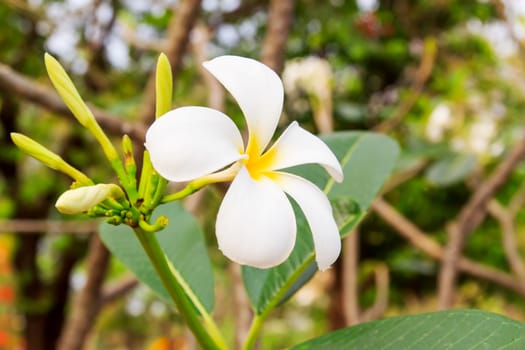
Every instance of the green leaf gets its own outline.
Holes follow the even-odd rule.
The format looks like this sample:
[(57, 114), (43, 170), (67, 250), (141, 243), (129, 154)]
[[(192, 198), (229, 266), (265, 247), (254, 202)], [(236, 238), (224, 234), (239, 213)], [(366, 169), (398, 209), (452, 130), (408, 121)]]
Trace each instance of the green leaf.
[[(323, 138), (340, 161), (344, 171), (345, 179), (341, 184), (335, 183), (321, 167), (316, 165), (309, 165), (292, 168), (288, 170), (308, 179), (324, 190), (331, 202), (334, 209), (334, 215), (338, 224), (343, 238), (363, 218), (367, 209), (383, 184), (390, 174), (398, 155), (398, 146), (393, 140), (384, 135), (362, 132), (342, 132), (329, 135)], [(303, 215), (295, 204), (298, 230), (296, 243), (291, 255), (285, 262), (278, 266), (270, 269), (260, 269), (243, 266), (243, 279), (251, 303), (258, 315), (265, 314), (290, 296), (313, 276), (317, 270), (317, 266), (314, 261), (314, 249), (309, 227)]]
[[(214, 288), (212, 268), (207, 252), (204, 236), (194, 217), (189, 213), (177, 202), (159, 206), (155, 211), (153, 221), (161, 214), (169, 218), (169, 226), (162, 231), (155, 233), (160, 244), (169, 260), (182, 277), (188, 287), (187, 294), (191, 293), (195, 296), (194, 300), (198, 300), (207, 311), (212, 311), (214, 302)], [(166, 301), (170, 302), (170, 298), (138, 240), (130, 227), (122, 225), (114, 226), (103, 223), (100, 228), (100, 234), (101, 238), (110, 251), (125, 265), (134, 273), (139, 280), (148, 286)]]
[(300, 344), (292, 348), (293, 350), (312, 349), (333, 349), (390, 350), (400, 349), (423, 350), (435, 349), (466, 350), (488, 349), (492, 350), (505, 349), (525, 349), (525, 324), (494, 313), (478, 310), (453, 310), (447, 311), (418, 315), (394, 317), (362, 324), (333, 332)]
[(429, 181), (435, 185), (440, 186), (447, 186), (460, 181), (467, 177), (474, 169), (476, 165), (476, 157), (468, 154), (455, 154), (455, 155), (442, 159), (433, 164), (426, 172), (426, 176)]

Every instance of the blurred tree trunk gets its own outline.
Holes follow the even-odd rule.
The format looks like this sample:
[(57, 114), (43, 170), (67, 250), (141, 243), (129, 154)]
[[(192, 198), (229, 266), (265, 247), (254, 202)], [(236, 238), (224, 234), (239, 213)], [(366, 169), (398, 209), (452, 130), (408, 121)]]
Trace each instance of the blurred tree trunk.
[(342, 261), (342, 259), (338, 259), (332, 266), (334, 276), (333, 283), (329, 288), (330, 292), (329, 320), (330, 330), (334, 330), (346, 327), (346, 320), (344, 312), (344, 293), (343, 282), (344, 280), (343, 275), (344, 271)]
[[(69, 292), (69, 284), (71, 272), (76, 262), (82, 257), (85, 244), (72, 236), (69, 243), (60, 256), (58, 262), (58, 271), (51, 281), (45, 282), (41, 278), (37, 263), (38, 250), (42, 235), (40, 231), (16, 236), (16, 250), (14, 256), (14, 266), (17, 279), (17, 305), (25, 320), (24, 336), (27, 350), (43, 350), (54, 349), (63, 326), (65, 309)], [(0, 172), (8, 183), (9, 195), (16, 200), (16, 208), (13, 215), (19, 219), (30, 218), (46, 218), (50, 204), (47, 197), (29, 206), (20, 202), (19, 194), (18, 171), (16, 162), (5, 157), (0, 157)], [(0, 111), (0, 139), (6, 143), (1, 145), (2, 150), (14, 147), (9, 143), (9, 131), (17, 130), (16, 123), (19, 108), (11, 96), (4, 94)]]
[[(70, 277), (73, 267), (82, 255), (83, 250), (83, 243), (72, 237), (70, 244), (61, 255), (59, 272), (50, 283), (45, 283), (41, 280), (36, 262), (38, 250), (38, 245), (42, 236), (42, 233), (30, 233), (18, 237), (18, 248), (15, 255), (15, 265), (16, 272), (19, 277), (18, 298), (18, 304), (24, 316), (26, 325), (24, 332), (27, 350), (35, 350), (54, 349), (64, 324)], [(30, 216), (35, 218), (35, 212), (31, 210)]]

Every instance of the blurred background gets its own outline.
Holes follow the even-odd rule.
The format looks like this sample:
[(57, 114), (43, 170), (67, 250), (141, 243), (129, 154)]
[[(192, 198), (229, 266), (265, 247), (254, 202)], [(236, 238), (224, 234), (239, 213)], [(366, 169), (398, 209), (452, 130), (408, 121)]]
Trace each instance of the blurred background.
[[(359, 228), (345, 240), (343, 254), (334, 268), (318, 275), (273, 315), (265, 325), (260, 349), (282, 348), (335, 329), (388, 316), (425, 312), (456, 307), (485, 309), (525, 321), (525, 210), (525, 119), (525, 1), (516, 0), (244, 0), (66, 0), (1, 0), (0, 5), (0, 271), (0, 349), (191, 349), (196, 347), (177, 314), (131, 276), (123, 265), (111, 257), (96, 236), (97, 221), (60, 216), (53, 206), (56, 199), (70, 184), (69, 180), (19, 152), (10, 141), (9, 132), (19, 131), (42, 143), (98, 181), (107, 182), (112, 176), (93, 138), (75, 122), (54, 91), (45, 73), (43, 54), (48, 51), (66, 67), (84, 99), (90, 102), (102, 127), (117, 140), (128, 132), (140, 149), (146, 128), (153, 119), (152, 73), (159, 53), (165, 51), (174, 68), (174, 106), (205, 105), (223, 110), (242, 126), (242, 114), (233, 100), (201, 67), (201, 62), (222, 54), (236, 54), (260, 59), (282, 76), (286, 94), (282, 126), (295, 119), (309, 130), (321, 134), (339, 130), (368, 130), (389, 134), (399, 142), (403, 150), (394, 173)], [(214, 220), (222, 194), (219, 188), (209, 187), (184, 203), (197, 216), (205, 231), (215, 269), (216, 303), (214, 314), (231, 341), (242, 341), (251, 316), (237, 266), (230, 265), (215, 247)]]

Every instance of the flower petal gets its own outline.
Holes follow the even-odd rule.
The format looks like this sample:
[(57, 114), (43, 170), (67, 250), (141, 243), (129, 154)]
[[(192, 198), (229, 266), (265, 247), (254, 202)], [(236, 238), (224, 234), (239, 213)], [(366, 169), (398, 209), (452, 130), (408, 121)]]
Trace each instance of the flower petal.
[(340, 253), (341, 249), (341, 241), (338, 228), (333, 216), (332, 208), (326, 196), (317, 186), (302, 178), (295, 175), (284, 173), (276, 173), (276, 180), (279, 186), (296, 201), (306, 217), (312, 233), (316, 255), (316, 260), (320, 270), (325, 270), (336, 260)]
[(219, 80), (237, 101), (245, 116), (251, 137), (256, 138), (256, 144), (260, 154), (264, 150), (274, 134), (282, 110), (284, 93), (282, 83), (278, 75), (271, 69), (265, 65), (255, 60), (237, 56), (221, 56), (203, 63), (204, 67)]
[(294, 120), (283, 133), (267, 153), (274, 155), (269, 170), (277, 170), (297, 165), (311, 163), (317, 163), (323, 166), (330, 175), (338, 182), (343, 181), (343, 174), (341, 166), (338, 160), (328, 146), (319, 138), (301, 127)]
[(214, 172), (241, 158), (244, 146), (241, 135), (233, 122), (224, 114), (216, 110), (203, 107), (183, 107), (171, 111), (158, 118), (150, 127), (147, 132), (145, 145), (149, 152), (153, 166), (160, 175), (171, 181), (179, 182), (188, 181)]
[(287, 259), (294, 246), (296, 234), (296, 225), (294, 213), (291, 204), (283, 191), (272, 181), (265, 176), (256, 181), (251, 178), (246, 168), (242, 167), (231, 185), (224, 198), (219, 210), (216, 223), (216, 232), (219, 248), (226, 256), (235, 262), (260, 268), (268, 268), (279, 264)]

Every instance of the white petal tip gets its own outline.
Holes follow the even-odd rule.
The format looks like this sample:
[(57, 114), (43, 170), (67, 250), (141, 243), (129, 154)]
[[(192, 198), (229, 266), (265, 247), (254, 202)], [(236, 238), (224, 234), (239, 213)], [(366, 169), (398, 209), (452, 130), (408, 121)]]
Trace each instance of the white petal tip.
[(339, 240), (338, 244), (334, 242), (330, 252), (326, 251), (321, 252), (316, 250), (316, 260), (318, 267), (319, 271), (325, 271), (331, 267), (337, 260), (340, 254), (341, 249), (341, 245)]
[(210, 60), (206, 60), (208, 61), (203, 61), (202, 64), (203, 67), (207, 69), (208, 69), (210, 64)]
[(336, 261), (339, 254), (337, 254), (336, 258), (328, 262), (324, 261), (320, 262), (322, 261), (317, 260), (318, 269), (322, 272), (329, 270)]
[(288, 255), (284, 257), (280, 257), (279, 259), (272, 259), (274, 258), (266, 259), (259, 259), (253, 260), (239, 259), (233, 256), (226, 254), (223, 250), (219, 248), (226, 257), (232, 261), (241, 265), (248, 266), (261, 269), (268, 269), (279, 265), (283, 263), (287, 259)]
[(325, 168), (329, 174), (335, 181), (339, 183), (343, 182), (344, 178), (344, 175), (343, 170), (338, 160), (335, 160), (334, 164), (325, 166)]
[(341, 172), (337, 172), (332, 174), (331, 175), (337, 183), (342, 183), (344, 179), (344, 174)]
[(337, 255), (334, 254), (335, 258), (326, 261), (322, 261), (316, 260), (318, 267), (319, 270), (321, 271), (325, 271), (331, 268), (332, 266), (336, 261), (339, 255), (339, 253), (335, 254)]
[[(219, 246), (219, 250), (230, 260), (238, 264), (263, 269), (268, 269), (279, 265), (285, 261), (291, 253), (291, 249), (289, 248), (283, 250), (279, 249), (282, 247), (276, 247), (270, 251), (268, 251), (262, 255), (260, 249), (255, 250), (250, 254), (246, 254), (248, 253), (246, 249), (231, 250), (224, 249)], [(294, 248), (292, 244), (290, 248)]]
[(341, 241), (337, 225), (333, 217), (332, 208), (327, 197), (320, 189), (310, 182), (297, 176), (289, 174), (281, 173), (279, 181), (281, 188), (295, 200), (304, 214), (311, 230), (316, 255), (315, 258), (319, 269), (323, 271), (329, 268), (337, 259), (341, 251)]
[(324, 272), (328, 270), (331, 266), (332, 265), (326, 266), (319, 266), (318, 264), (318, 267), (319, 271)]

